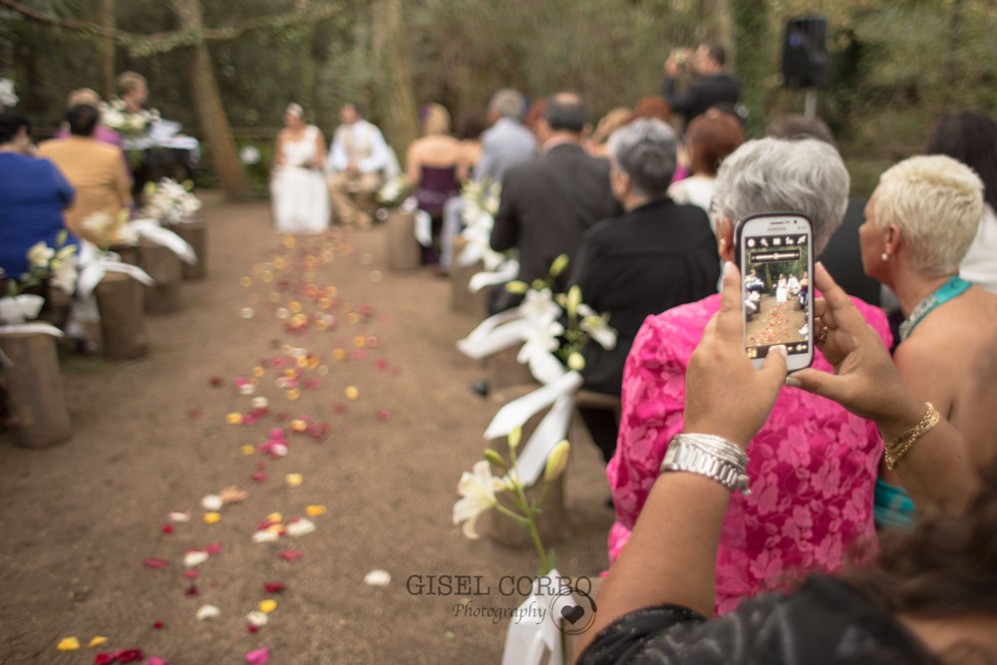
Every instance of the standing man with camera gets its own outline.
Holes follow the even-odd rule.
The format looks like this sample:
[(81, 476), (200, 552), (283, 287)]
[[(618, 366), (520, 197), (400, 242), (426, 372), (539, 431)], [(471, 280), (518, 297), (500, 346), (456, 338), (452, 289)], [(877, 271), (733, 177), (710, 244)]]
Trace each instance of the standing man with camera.
[[(741, 84), (740, 80), (725, 71), (726, 51), (722, 46), (715, 43), (702, 43), (694, 52), (689, 49), (678, 49), (672, 52), (664, 65), (665, 75), (663, 94), (674, 111), (683, 115), (686, 127), (696, 117), (715, 106), (723, 106), (725, 111), (733, 113), (740, 96)], [(684, 90), (678, 91), (679, 79), (683, 71), (689, 71), (693, 77)]]

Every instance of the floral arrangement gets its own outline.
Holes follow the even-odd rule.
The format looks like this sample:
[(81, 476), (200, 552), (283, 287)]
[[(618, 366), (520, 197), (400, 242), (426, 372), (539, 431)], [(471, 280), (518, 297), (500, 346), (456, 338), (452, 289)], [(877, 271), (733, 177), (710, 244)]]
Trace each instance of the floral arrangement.
[(138, 235), (128, 228), (129, 210), (123, 209), (116, 215), (112, 215), (106, 212), (95, 212), (83, 220), (82, 226), (89, 234), (88, 238), (94, 239), (94, 243), (105, 251), (114, 245), (135, 245), (138, 241)]
[[(457, 490), (461, 497), (455, 504), (453, 510), (453, 524), (462, 524), (463, 533), (469, 538), (475, 539), (479, 536), (475, 529), (477, 520), (484, 513), (493, 509), (512, 520), (528, 532), (539, 557), (541, 575), (548, 575), (555, 567), (553, 549), (549, 553), (544, 547), (537, 525), (537, 519), (540, 514), (551, 483), (561, 475), (566, 467), (570, 451), (570, 444), (566, 439), (557, 444), (546, 460), (541, 493), (538, 499), (531, 501), (525, 494), (526, 487), (520, 478), (517, 462), (517, 451), (522, 435), (522, 427), (517, 427), (508, 436), (509, 463), (496, 451), (488, 448), (484, 452), (484, 458), (473, 465), (472, 472), (464, 472), (459, 480)], [(508, 507), (499, 502), (497, 493), (509, 492), (512, 506)], [(492, 467), (505, 471), (504, 477), (499, 478), (492, 475)]]
[(490, 245), (490, 236), (499, 206), (501, 194), (501, 187), (500, 183), (486, 179), (482, 181), (469, 181), (462, 187), (461, 198), (463, 203), (462, 220), (465, 228), (460, 233), (466, 244), (457, 261), (462, 265), (472, 265), (479, 260), (483, 262), (486, 270), (494, 271), (508, 259), (505, 254), (494, 251)]
[(109, 102), (102, 105), (101, 112), (101, 121), (103, 125), (118, 132), (126, 139), (134, 139), (144, 136), (148, 131), (151, 125), (160, 119), (159, 111), (154, 109), (142, 109), (138, 111), (132, 111), (128, 109), (124, 101), (116, 98)]
[(144, 193), (147, 202), (142, 211), (143, 215), (153, 218), (161, 223), (178, 224), (192, 221), (191, 216), (202, 208), (202, 204), (199, 198), (192, 193), (193, 183), (188, 180), (181, 184), (172, 179), (164, 178), (158, 183), (147, 183)]
[[(30, 247), (26, 254), (29, 264), (29, 270), (16, 279), (11, 277), (7, 279), (7, 296), (14, 297), (26, 289), (42, 285), (46, 282), (68, 294), (74, 293), (78, 276), (75, 255), (78, 248), (74, 245), (67, 245), (68, 233), (62, 230), (57, 237), (57, 248), (53, 248), (41, 241)], [(2, 268), (0, 270), (0, 279), (4, 276)]]
[(12, 80), (4, 78), (0, 78), (0, 109), (13, 107), (17, 105), (19, 98), (15, 92), (14, 82)]
[(408, 179), (403, 175), (399, 175), (386, 181), (377, 192), (376, 197), (379, 204), (385, 207), (392, 208), (400, 206), (408, 197), (412, 190), (412, 186)]

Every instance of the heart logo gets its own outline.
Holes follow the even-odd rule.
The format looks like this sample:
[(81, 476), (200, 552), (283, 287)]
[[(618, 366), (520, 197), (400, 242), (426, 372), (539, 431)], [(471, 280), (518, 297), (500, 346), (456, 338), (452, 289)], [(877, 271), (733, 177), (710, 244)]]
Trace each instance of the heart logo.
[(562, 607), (561, 612), (562, 617), (573, 625), (584, 616), (585, 611), (580, 605), (569, 605)]

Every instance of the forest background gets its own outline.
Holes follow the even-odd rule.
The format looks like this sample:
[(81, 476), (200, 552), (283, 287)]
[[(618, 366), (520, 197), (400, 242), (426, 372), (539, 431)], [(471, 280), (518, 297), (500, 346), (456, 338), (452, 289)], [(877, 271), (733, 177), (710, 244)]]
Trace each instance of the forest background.
[[(534, 99), (564, 88), (579, 91), (588, 99), (593, 124), (605, 111), (660, 91), (663, 62), (671, 50), (714, 39), (729, 46), (732, 70), (743, 79), (749, 136), (758, 136), (766, 123), (782, 113), (803, 111), (803, 92), (784, 88), (779, 70), (785, 20), (813, 14), (827, 18), (831, 85), (818, 93), (817, 114), (829, 123), (850, 166), (855, 194), (867, 194), (888, 164), (919, 151), (934, 124), (945, 113), (968, 110), (994, 114), (997, 109), (997, 1), (987, 0), (502, 0), (0, 0), (0, 76), (15, 79), (20, 109), (43, 131), (59, 125), (68, 91), (85, 85), (111, 95), (115, 74), (134, 69), (149, 78), (150, 105), (203, 141), (205, 157), (199, 185), (220, 185), (231, 199), (265, 192), (272, 146), (286, 104), (295, 100), (305, 107), (310, 120), (329, 136), (337, 124), (339, 107), (346, 101), (359, 101), (401, 156), (418, 132), (418, 108), (432, 101), (448, 106), (457, 125), (472, 115), (483, 116), (491, 92), (513, 86)], [(246, 166), (238, 158), (239, 147), (255, 145), (264, 156), (260, 163)]]

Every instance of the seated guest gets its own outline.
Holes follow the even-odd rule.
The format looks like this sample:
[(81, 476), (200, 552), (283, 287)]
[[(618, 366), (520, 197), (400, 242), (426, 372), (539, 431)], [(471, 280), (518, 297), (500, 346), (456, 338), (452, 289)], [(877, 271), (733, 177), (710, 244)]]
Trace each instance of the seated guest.
[[(872, 500), (882, 443), (874, 425), (819, 397), (793, 390), (781, 393), (770, 417), (752, 440), (753, 454), (747, 469), (752, 485), (751, 495), (734, 497), (724, 523), (717, 562), (717, 612), (729, 613), (743, 597), (780, 583), (786, 574), (802, 569), (832, 571), (841, 566), (850, 545), (873, 537)], [(647, 499), (673, 436), (682, 431), (686, 392), (685, 375), (692, 354), (707, 325), (720, 306), (719, 294), (648, 318), (637, 335), (626, 363), (622, 388), (622, 414), (617, 451), (607, 470), (617, 514), (609, 539), (611, 561), (620, 554)], [(734, 258), (733, 231), (736, 222), (751, 214), (767, 211), (799, 211), (814, 222), (814, 250), (819, 254), (841, 221), (847, 203), (849, 176), (838, 152), (828, 144), (812, 140), (792, 142), (764, 139), (747, 142), (725, 159), (718, 172), (714, 202), (719, 253), (726, 262)], [(891, 341), (884, 312), (856, 300), (856, 305), (887, 345)], [(813, 366), (828, 371), (831, 365), (815, 351)]]
[[(464, 151), (460, 141), (450, 135), (450, 114), (441, 104), (431, 104), (424, 109), (422, 123), (423, 135), (409, 146), (406, 159), (406, 177), (413, 186), (418, 208), (428, 213), (432, 218), (434, 244), (436, 244), (442, 224), (444, 204), (460, 192), (459, 183), (465, 179), (470, 167), (463, 159)], [(432, 248), (424, 249), (423, 259), (425, 263), (438, 263), (438, 253)]]
[(672, 109), (666, 100), (662, 96), (644, 96), (638, 100), (634, 107), (631, 120), (643, 118), (655, 118), (663, 122), (668, 123), (671, 121)]
[[(814, 665), (993, 662), (997, 656), (997, 612), (992, 591), (997, 585), (997, 465), (991, 467), (982, 485), (965, 477), (969, 471), (952, 447), (954, 430), (944, 419), (926, 430), (916, 427), (926, 405), (900, 380), (879, 338), (828, 275), (818, 267), (817, 279), (828, 300), (820, 311), (830, 330), (822, 347), (840, 375), (805, 369), (786, 381), (839, 401), (857, 414), (874, 420), (888, 439), (914, 429), (917, 434), (899, 468), (906, 483), (918, 488), (917, 503), (949, 510), (920, 525), (915, 532), (887, 534), (873, 566), (833, 577), (814, 575), (790, 592), (765, 594), (744, 603), (732, 614), (708, 621), (715, 603), (718, 552), (733, 491), (745, 488), (736, 476), (744, 473), (746, 457), (766, 454), (750, 444), (780, 393), (785, 375), (784, 354), (770, 354), (762, 370), (755, 370), (745, 357), (737, 269), (725, 270), (723, 302), (715, 322), (706, 331), (689, 367), (685, 431), (673, 445), (685, 453), (695, 450), (712, 465), (691, 465), (681, 453), (664, 465), (626, 551), (613, 566), (598, 596), (598, 610), (579, 643), (579, 665), (607, 665), (628, 663)], [(783, 527), (778, 521), (761, 516), (775, 538)], [(806, 457), (795, 457), (792, 462), (806, 464)]]
[[(676, 135), (668, 125), (656, 119), (639, 119), (614, 132), (609, 142), (612, 192), (626, 213), (620, 217), (605, 220), (592, 227), (584, 237), (571, 272), (570, 285), (579, 285), (583, 301), (599, 313), (610, 313), (609, 323), (618, 333), (616, 347), (610, 351), (593, 342), (585, 346), (585, 389), (620, 396), (624, 364), (636, 333), (647, 316), (714, 294), (720, 270), (715, 238), (711, 232), (705, 211), (694, 206), (676, 204), (664, 194), (676, 167)], [(616, 446), (618, 423), (615, 411), (582, 407), (580, 413), (607, 462), (611, 459)]]
[[(858, 196), (849, 196), (848, 205), (840, 228), (831, 238), (821, 255), (821, 262), (847, 293), (873, 305), (881, 305), (881, 285), (864, 273), (861, 267), (861, 249), (859, 243), (858, 229), (864, 221), (864, 209), (868, 199)], [(778, 117), (766, 127), (766, 136), (788, 140), (798, 140), (808, 138), (816, 139), (836, 147), (832, 132), (822, 120), (795, 114)]]
[(381, 131), (374, 125), (364, 119), (357, 104), (348, 102), (342, 107), (340, 115), (341, 124), (335, 131), (326, 166), (332, 203), (339, 223), (346, 226), (356, 225), (362, 228), (369, 227), (372, 221), (370, 215), (354, 200), (353, 196), (369, 197), (380, 187), (385, 171), (392, 157)]
[[(100, 96), (94, 90), (87, 88), (82, 88), (70, 92), (67, 104), (67, 110), (79, 104), (89, 105), (99, 109), (101, 104)], [(123, 149), (122, 136), (115, 131), (106, 127), (99, 122), (93, 136), (96, 140)], [(68, 126), (64, 126), (54, 134), (52, 138), (67, 138), (70, 134)]]
[[(997, 364), (997, 296), (959, 277), (959, 266), (978, 231), (983, 212), (983, 183), (969, 168), (951, 158), (939, 155), (916, 157), (901, 162), (884, 173), (866, 208), (866, 221), (859, 230), (865, 272), (891, 289), (898, 299), (905, 320), (900, 326), (900, 342), (893, 356), (899, 373), (915, 392), (957, 428), (965, 440), (965, 453), (975, 466), (984, 467), (997, 453), (993, 432), (997, 426), (997, 387), (992, 370)], [(882, 469), (876, 495), (876, 519), (883, 526), (911, 524), (914, 506), (906, 496), (888, 458)]]
[(708, 212), (713, 197), (716, 174), (723, 159), (737, 148), (745, 139), (744, 131), (739, 121), (734, 116), (712, 109), (692, 120), (686, 132), (685, 139), (686, 150), (689, 155), (692, 175), (672, 184), (668, 191), (669, 196), (678, 203), (687, 203), (695, 205)]
[(73, 204), (66, 212), (66, 227), (74, 234), (97, 244), (102, 242), (101, 238), (84, 228), (83, 223), (92, 213), (103, 212), (115, 217), (132, 203), (130, 180), (121, 159), (120, 150), (95, 140), (94, 133), (99, 121), (99, 112), (96, 107), (86, 104), (78, 104), (70, 109), (67, 115), (70, 137), (50, 140), (39, 145), (39, 155), (52, 161), (76, 190), (76, 197)]
[(13, 111), (0, 112), (0, 266), (7, 277), (17, 279), (29, 269), (26, 253), (35, 243), (42, 242), (56, 249), (56, 238), (64, 228), (63, 211), (73, 200), (74, 190), (56, 166), (49, 161), (24, 155), (23, 151), (31, 142), (29, 120)]
[(962, 113), (946, 116), (939, 122), (927, 144), (926, 153), (947, 155), (972, 168), (984, 183), (984, 212), (977, 234), (960, 264), (959, 276), (997, 294), (997, 209), (997, 122), (984, 114)]

